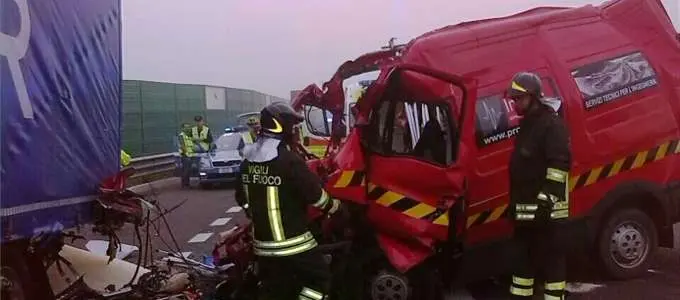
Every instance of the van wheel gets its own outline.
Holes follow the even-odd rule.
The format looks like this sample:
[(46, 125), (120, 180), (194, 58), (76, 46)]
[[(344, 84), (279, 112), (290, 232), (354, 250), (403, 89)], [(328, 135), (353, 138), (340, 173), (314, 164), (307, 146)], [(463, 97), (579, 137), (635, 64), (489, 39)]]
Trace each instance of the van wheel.
[(424, 267), (416, 267), (417, 269), (407, 275), (404, 275), (390, 269), (384, 269), (379, 271), (370, 281), (370, 295), (369, 299), (374, 300), (442, 300), (444, 296), (443, 289), (439, 279), (434, 271)]
[(638, 277), (647, 272), (650, 261), (658, 246), (658, 238), (656, 229), (654, 224), (650, 217), (639, 209), (624, 209), (613, 212), (608, 218), (601, 231), (598, 240), (598, 249), (599, 259), (603, 267), (606, 274), (616, 279), (624, 280)]

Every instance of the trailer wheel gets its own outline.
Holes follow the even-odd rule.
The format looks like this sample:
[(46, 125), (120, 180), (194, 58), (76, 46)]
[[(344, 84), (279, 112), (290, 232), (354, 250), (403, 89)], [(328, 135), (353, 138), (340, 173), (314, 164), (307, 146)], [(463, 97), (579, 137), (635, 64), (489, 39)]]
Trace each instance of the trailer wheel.
[(369, 299), (374, 300), (442, 300), (444, 296), (443, 288), (436, 272), (424, 266), (420, 266), (404, 275), (392, 270), (391, 268), (381, 270), (371, 279), (370, 284)]
[(601, 229), (598, 240), (598, 249), (599, 259), (606, 274), (613, 278), (622, 280), (638, 277), (646, 272), (650, 263), (650, 259), (655, 252), (658, 246), (658, 241), (657, 232), (654, 223), (648, 215), (639, 209), (631, 208), (614, 211), (608, 217)]

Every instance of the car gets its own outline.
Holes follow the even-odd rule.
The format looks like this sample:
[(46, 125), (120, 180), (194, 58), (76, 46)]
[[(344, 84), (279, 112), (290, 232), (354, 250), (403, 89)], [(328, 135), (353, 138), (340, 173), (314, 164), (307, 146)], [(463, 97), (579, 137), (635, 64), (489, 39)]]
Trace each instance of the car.
[(233, 132), (231, 133), (225, 133), (216, 139), (210, 152), (198, 154), (199, 158), (199, 184), (204, 188), (209, 187), (215, 184), (224, 183), (229, 183), (234, 182), (238, 173), (239, 173), (242, 160), (237, 148), (241, 139), (240, 133)]

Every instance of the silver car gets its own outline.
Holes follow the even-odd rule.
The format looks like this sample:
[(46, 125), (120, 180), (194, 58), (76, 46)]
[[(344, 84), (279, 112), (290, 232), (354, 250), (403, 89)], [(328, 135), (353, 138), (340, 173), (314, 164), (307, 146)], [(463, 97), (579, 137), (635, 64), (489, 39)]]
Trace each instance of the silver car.
[(208, 187), (220, 183), (229, 183), (235, 181), (236, 177), (240, 171), (240, 167), (242, 160), (237, 148), (241, 139), (239, 132), (225, 133), (215, 140), (215, 148), (210, 152), (200, 154), (199, 169), (199, 180), (201, 187)]

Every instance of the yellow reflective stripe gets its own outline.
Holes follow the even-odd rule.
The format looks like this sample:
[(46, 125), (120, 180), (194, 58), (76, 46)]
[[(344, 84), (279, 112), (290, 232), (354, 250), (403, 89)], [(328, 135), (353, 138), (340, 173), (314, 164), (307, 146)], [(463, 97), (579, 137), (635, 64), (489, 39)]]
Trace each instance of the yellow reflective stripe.
[(513, 286), (511, 286), (510, 290), (511, 294), (521, 296), (532, 296), (533, 294), (533, 288), (521, 288)]
[(323, 298), (323, 294), (312, 289), (305, 287), (304, 287), (301, 292), (300, 294), (301, 296), (305, 296), (315, 300), (322, 300)]
[(512, 81), (511, 86), (512, 89), (517, 90), (523, 92), (527, 92), (527, 90), (520, 85), (514, 81)]
[(329, 199), (329, 197), (327, 193), (323, 188), (322, 191), (322, 192), (318, 201), (314, 204), (313, 205), (314, 207), (321, 208), (325, 207), (328, 203)]
[(332, 202), (332, 206), (330, 210), (329, 209), (329, 214), (334, 214), (338, 209), (340, 205), (340, 201), (336, 199), (333, 199)]
[(280, 211), (279, 202), (278, 191), (278, 187), (274, 186), (267, 186), (267, 197), (268, 213), (270, 225), (273, 237), (275, 241), (283, 241), (285, 238), (282, 222)]
[(568, 216), (568, 209), (561, 209), (563, 210), (558, 210), (551, 212), (551, 217), (552, 219), (556, 219), (567, 218)]
[(546, 177), (546, 179), (561, 183), (566, 183), (567, 177), (568, 177), (568, 173), (562, 170), (557, 169), (553, 168), (547, 168)]
[(549, 201), (549, 196), (542, 192), (540, 192), (537, 197), (537, 199), (544, 201)]
[(315, 300), (311, 298), (303, 295), (299, 295), (299, 296), (298, 300)]
[(568, 209), (569, 207), (568, 202), (564, 201), (560, 201), (553, 204), (553, 210), (559, 210)]
[(276, 242), (254, 240), (254, 246), (261, 248), (279, 248), (288, 247), (303, 243), (308, 241), (314, 238), (310, 231), (305, 233), (297, 236), (283, 241), (274, 241)]
[(533, 286), (534, 282), (534, 279), (532, 278), (526, 278), (514, 276), (512, 278), (512, 282), (515, 284), (522, 286), (529, 287)]
[(532, 204), (516, 204), (516, 210), (519, 211), (523, 211), (530, 212), (535, 211), (538, 209), (538, 205)]
[(535, 219), (535, 215), (531, 214), (521, 213), (517, 213), (516, 215), (516, 219), (519, 220), (531, 220)]
[(560, 296), (555, 296), (547, 294), (545, 294), (544, 297), (545, 300), (563, 300), (564, 298), (563, 296), (559, 297)]
[(566, 287), (566, 281), (562, 281), (558, 282), (555, 282), (545, 283), (545, 288), (546, 290), (555, 291), (560, 291), (565, 289)]
[(312, 249), (318, 245), (315, 239), (309, 241), (299, 245), (290, 248), (284, 249), (280, 249), (272, 250), (268, 249), (254, 248), (255, 255), (262, 256), (288, 256), (298, 254)]

